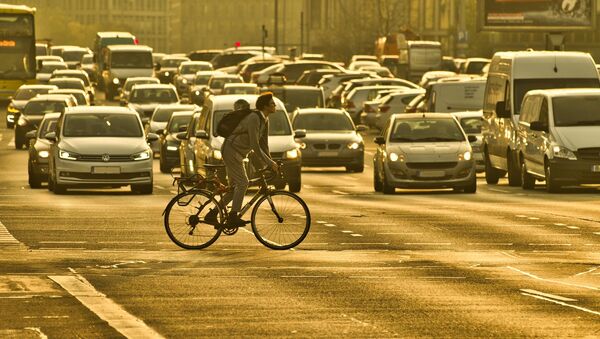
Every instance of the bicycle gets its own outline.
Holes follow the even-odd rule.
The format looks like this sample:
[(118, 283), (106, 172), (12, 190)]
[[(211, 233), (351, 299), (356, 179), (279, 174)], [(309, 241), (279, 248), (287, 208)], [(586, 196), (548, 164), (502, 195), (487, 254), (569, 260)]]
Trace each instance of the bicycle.
[[(228, 228), (228, 207), (220, 204), (225, 193), (229, 192), (230, 188), (222, 183), (215, 171), (225, 165), (208, 165), (204, 167), (215, 175), (204, 177), (198, 175), (194, 179), (193, 188), (187, 189), (185, 184), (190, 185), (190, 178), (177, 180), (179, 193), (169, 202), (164, 211), (164, 224), (169, 238), (180, 247), (187, 249), (203, 249), (214, 243), (222, 233), (233, 235), (238, 232), (238, 227)], [(262, 169), (256, 172), (260, 175), (255, 179), (250, 180), (250, 185), (259, 183), (259, 189), (247, 204), (243, 206), (240, 212), (240, 218), (252, 208), (250, 223), (254, 234), (258, 241), (267, 247), (276, 250), (284, 250), (292, 248), (301, 243), (308, 234), (311, 223), (310, 212), (305, 202), (297, 195), (291, 192), (272, 189), (268, 184), (266, 173), (269, 169)], [(217, 208), (217, 222), (207, 222), (204, 218), (209, 211)]]

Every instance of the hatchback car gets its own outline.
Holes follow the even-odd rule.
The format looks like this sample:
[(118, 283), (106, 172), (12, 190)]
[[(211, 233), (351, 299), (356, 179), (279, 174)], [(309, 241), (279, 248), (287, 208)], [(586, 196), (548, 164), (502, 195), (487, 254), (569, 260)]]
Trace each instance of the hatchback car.
[(383, 130), (387, 124), (391, 115), (395, 114), (404, 113), (407, 105), (417, 96), (426, 92), (422, 89), (412, 89), (405, 91), (391, 93), (382, 99), (375, 113), (375, 127), (380, 130)]
[(151, 194), (153, 190), (152, 151), (148, 145), (149, 141), (158, 140), (157, 134), (144, 134), (141, 121), (135, 111), (122, 107), (99, 106), (68, 108), (59, 119), (56, 131), (45, 136), (53, 142), (50, 153), (48, 185), (48, 189), (60, 195), (70, 188), (110, 187), (117, 187), (131, 185), (131, 190), (143, 194)]
[(157, 65), (155, 74), (162, 84), (168, 84), (172, 83), (172, 81), (181, 63), (185, 61), (190, 61), (190, 59), (184, 56), (166, 55)]
[(306, 130), (306, 136), (297, 140), (300, 144), (302, 155), (302, 166), (310, 166), (327, 167), (344, 166), (348, 172), (364, 172), (364, 145), (362, 137), (358, 132), (366, 131), (366, 126), (355, 126), (350, 117), (345, 111), (335, 109), (311, 108), (309, 109), (297, 109), (292, 116), (292, 125), (294, 130)]
[(47, 113), (42, 119), (37, 130), (33, 130), (27, 133), (27, 138), (30, 139), (28, 165), (28, 180), (31, 188), (40, 188), (42, 183), (47, 181), (48, 173), (48, 161), (51, 142), (45, 138), (46, 134), (55, 131), (57, 121), (61, 113)]
[(141, 85), (134, 85), (128, 100), (128, 104), (130, 108), (138, 112), (143, 123), (147, 123), (151, 117), (156, 107), (162, 104), (172, 104), (179, 103), (179, 99), (175, 87), (169, 84), (145, 84)]
[(452, 188), (456, 191), (463, 191), (467, 193), (475, 193), (477, 188), (475, 164), (469, 142), (476, 140), (473, 136), (467, 137), (457, 120), (450, 113), (426, 113), (424, 114), (405, 114), (392, 116), (382, 135), (375, 138), (375, 142), (378, 146), (374, 158), (374, 190), (389, 194), (394, 193), (395, 188)]
[[(195, 105), (169, 104), (167, 105), (158, 105), (155, 109), (150, 119), (145, 127), (145, 133), (155, 133), (160, 135), (159, 131), (165, 129), (171, 117), (174, 112), (193, 111), (200, 108)], [(161, 152), (160, 142), (157, 141), (150, 144), (156, 156)]]
[(186, 131), (189, 123), (194, 113), (193, 111), (187, 111), (185, 112), (175, 112), (171, 115), (165, 128), (158, 131), (160, 138), (160, 158), (159, 162), (160, 171), (164, 173), (169, 173), (173, 167), (178, 167), (180, 162), (179, 155), (179, 147), (182, 141), (176, 137), (178, 134)]
[(32, 98), (39, 94), (45, 94), (51, 90), (58, 89), (58, 87), (51, 85), (21, 85), (15, 93), (14, 97), (9, 98), (10, 101), (7, 107), (6, 122), (7, 128), (13, 128), (15, 123), (19, 118), (20, 113), (23, 109), (27, 102)]

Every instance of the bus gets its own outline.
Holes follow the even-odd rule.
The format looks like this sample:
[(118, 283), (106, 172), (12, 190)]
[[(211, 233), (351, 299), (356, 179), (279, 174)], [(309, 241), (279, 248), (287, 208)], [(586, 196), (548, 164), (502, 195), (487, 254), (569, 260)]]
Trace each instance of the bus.
[(0, 4), (0, 101), (5, 101), (9, 99), (22, 84), (34, 84), (36, 81), (36, 47), (34, 19), (35, 9), (21, 5), (12, 5)]

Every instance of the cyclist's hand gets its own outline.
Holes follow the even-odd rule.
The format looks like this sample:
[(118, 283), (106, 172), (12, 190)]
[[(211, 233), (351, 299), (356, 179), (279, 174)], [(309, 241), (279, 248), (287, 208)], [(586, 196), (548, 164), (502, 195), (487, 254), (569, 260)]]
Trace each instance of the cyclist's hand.
[(271, 169), (276, 173), (278, 173), (280, 169), (280, 166), (275, 162), (273, 162), (271, 166)]

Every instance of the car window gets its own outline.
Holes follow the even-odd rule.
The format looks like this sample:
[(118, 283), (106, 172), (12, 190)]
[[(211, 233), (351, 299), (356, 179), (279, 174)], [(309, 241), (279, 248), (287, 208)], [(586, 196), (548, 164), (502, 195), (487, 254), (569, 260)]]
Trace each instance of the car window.
[(321, 91), (309, 90), (284, 90), (278, 93), (274, 92), (275, 96), (284, 102), (287, 111), (292, 111), (298, 108), (325, 107), (324, 105)]
[(600, 96), (596, 95), (587, 95), (589, 96), (566, 97), (560, 97), (552, 99), (553, 109), (553, 115), (554, 125), (558, 127), (569, 126), (596, 126), (600, 125), (600, 110), (598, 109), (600, 106)]
[(132, 90), (131, 89), (134, 85), (143, 84), (152, 84), (159, 83), (159, 81), (156, 81), (148, 79), (146, 80), (142, 80), (126, 81), (125, 85), (124, 86), (124, 90), (128, 91)]
[(67, 69), (67, 65), (65, 64), (43, 64), (39, 72), (40, 73), (51, 73), (55, 70), (62, 70)]
[(73, 61), (71, 62), (77, 61), (81, 61), (82, 57), (87, 52), (84, 50), (74, 50), (70, 51), (63, 51), (62, 56), (63, 60), (66, 61)]
[(478, 117), (466, 117), (461, 119), (460, 118), (460, 123), (465, 133), (470, 134), (480, 134), (482, 129), (482, 118)]
[(207, 71), (212, 70), (212, 66), (205, 64), (193, 64), (189, 65), (185, 65), (181, 67), (181, 74), (194, 74), (199, 71)]
[(308, 114), (299, 114), (294, 120), (293, 125), (293, 129), (304, 129), (308, 131), (351, 131), (355, 129), (350, 119), (345, 114), (323, 113), (310, 113)]
[(169, 88), (150, 88), (148, 89), (135, 89), (131, 95), (130, 102), (135, 103), (148, 103), (152, 102), (167, 103), (174, 103), (178, 101), (177, 96), (173, 89)]
[(194, 84), (197, 85), (207, 85), (211, 77), (211, 75), (198, 75), (195, 77)]
[(222, 89), (226, 83), (242, 83), (242, 80), (238, 78), (213, 78), (209, 83), (210, 88), (213, 89)]
[(56, 112), (64, 112), (65, 108), (65, 103), (61, 101), (31, 101), (27, 103), (24, 109), (24, 114), (29, 115), (43, 115), (47, 113)]
[(111, 68), (153, 68), (152, 57), (151, 52), (121, 52), (117, 53), (113, 52), (111, 56)]
[(26, 88), (24, 89), (19, 89), (16, 93), (14, 99), (17, 100), (28, 100), (34, 97), (38, 94), (45, 94), (50, 90), (46, 88)]
[(548, 113), (548, 105), (547, 98), (544, 97), (540, 100), (542, 100), (539, 112), (539, 116), (538, 120), (543, 123), (548, 124), (549, 120)]
[(63, 132), (64, 137), (142, 137), (143, 133), (139, 124), (137, 116), (129, 114), (93, 113), (79, 113), (77, 114), (70, 114), (65, 117)]
[(520, 105), (526, 93), (531, 90), (536, 89), (572, 88), (600, 88), (600, 80), (597, 78), (583, 78), (579, 79), (575, 78), (574, 79), (568, 78), (550, 78), (546, 79), (515, 79), (514, 82), (515, 114), (520, 114)]
[(390, 142), (458, 142), (465, 141), (464, 135), (454, 120), (445, 118), (433, 118), (431, 119), (400, 119), (396, 120), (390, 134)]
[(187, 126), (190, 120), (191, 116), (175, 116), (174, 118), (173, 116), (169, 123), (168, 130), (169, 133), (176, 133), (180, 132), (180, 127), (184, 126), (188, 127)]
[(57, 118), (53, 119), (46, 119), (44, 120), (42, 125), (39, 129), (38, 134), (38, 136), (44, 136), (48, 133), (53, 132), (56, 130)]
[(187, 61), (184, 59), (164, 59), (160, 61), (160, 65), (163, 67), (174, 68), (180, 67), (179, 66), (182, 62)]

